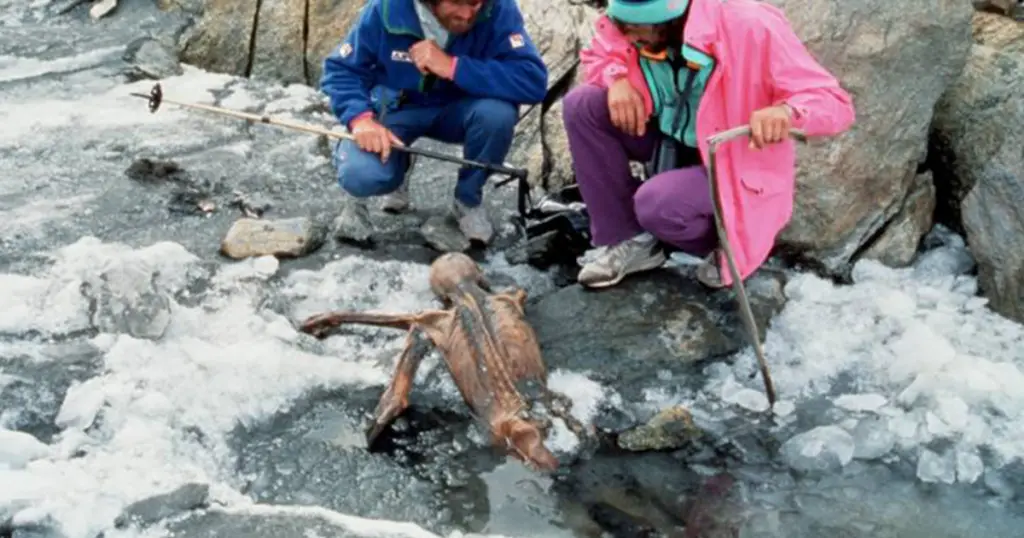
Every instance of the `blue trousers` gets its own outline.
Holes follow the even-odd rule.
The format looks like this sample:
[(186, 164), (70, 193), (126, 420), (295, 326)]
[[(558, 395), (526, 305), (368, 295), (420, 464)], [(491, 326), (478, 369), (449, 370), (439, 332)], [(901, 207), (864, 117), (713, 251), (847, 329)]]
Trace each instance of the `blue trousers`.
[[(406, 105), (396, 110), (386, 112), (383, 123), (408, 146), (421, 137), (425, 137), (448, 143), (463, 145), (463, 158), (498, 165), (503, 163), (510, 149), (518, 113), (517, 107), (509, 102), (487, 98), (465, 98), (444, 106), (430, 107)], [(397, 190), (402, 184), (409, 161), (409, 154), (393, 149), (386, 163), (382, 163), (379, 154), (361, 150), (354, 141), (343, 140), (334, 147), (334, 162), (340, 187), (354, 197), (361, 198), (383, 195)], [(482, 169), (463, 167), (459, 172), (454, 197), (468, 207), (477, 207), (482, 201), (483, 189), (490, 173)]]

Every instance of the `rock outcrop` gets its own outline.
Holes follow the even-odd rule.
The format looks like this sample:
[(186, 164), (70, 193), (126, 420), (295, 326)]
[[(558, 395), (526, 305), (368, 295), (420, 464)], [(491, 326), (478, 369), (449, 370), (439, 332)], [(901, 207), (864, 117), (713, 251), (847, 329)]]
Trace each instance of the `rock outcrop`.
[[(960, 0), (910, 1), (897, 4), (875, 0), (864, 2), (775, 0), (784, 9), (795, 30), (816, 58), (833, 72), (853, 97), (858, 119), (850, 131), (835, 139), (817, 142), (799, 149), (796, 205), (793, 220), (780, 238), (780, 245), (785, 251), (795, 252), (832, 274), (844, 274), (852, 261), (891, 225), (904, 226), (898, 215), (914, 186), (919, 166), (926, 159), (928, 131), (936, 102), (963, 68), (971, 41), (971, 5)], [(923, 236), (931, 226), (930, 222), (915, 222), (912, 235)]]
[(1024, 57), (1020, 49), (1024, 39), (1024, 26), (1010, 19), (980, 12), (975, 17), (977, 44), (973, 46), (964, 73), (948, 90), (937, 107), (932, 140), (938, 190), (942, 199), (941, 210), (953, 226), (962, 226), (969, 246), (978, 263), (979, 283), (982, 293), (987, 296), (993, 309), (1011, 318), (1024, 321), (1024, 165), (1024, 153), (1021, 149), (1024, 136)]

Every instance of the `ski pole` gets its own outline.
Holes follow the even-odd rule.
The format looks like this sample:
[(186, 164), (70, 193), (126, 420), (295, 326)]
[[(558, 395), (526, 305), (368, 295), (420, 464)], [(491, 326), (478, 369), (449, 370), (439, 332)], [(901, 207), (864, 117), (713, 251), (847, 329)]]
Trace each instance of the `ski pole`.
[[(155, 113), (164, 102), (184, 107), (202, 110), (254, 122), (262, 123), (310, 133), (323, 135), (330, 138), (354, 141), (355, 137), (351, 134), (332, 131), (320, 127), (278, 119), (265, 115), (260, 115), (203, 104), (182, 102), (164, 98), (161, 86), (157, 82), (148, 94), (131, 92), (131, 96), (148, 99), (150, 113)], [(470, 167), (482, 169), (516, 178), (526, 179), (528, 174), (526, 169), (506, 167), (465, 159), (426, 149), (403, 146), (392, 146), (396, 150)]]

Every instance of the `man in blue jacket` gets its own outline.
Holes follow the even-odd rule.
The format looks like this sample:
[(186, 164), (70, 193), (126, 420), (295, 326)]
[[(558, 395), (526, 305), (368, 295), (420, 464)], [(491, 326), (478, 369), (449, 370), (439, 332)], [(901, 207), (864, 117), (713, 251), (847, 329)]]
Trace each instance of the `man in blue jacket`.
[[(321, 88), (328, 95), (334, 115), (353, 133), (356, 142), (342, 141), (333, 152), (340, 186), (356, 199), (342, 218), (366, 220), (365, 197), (391, 195), (384, 208), (401, 212), (408, 204), (406, 177), (412, 161), (407, 153), (393, 150), (396, 145), (410, 145), (421, 136), (462, 145), (464, 158), (502, 165), (511, 145), (519, 105), (539, 103), (545, 96), (549, 72), (524, 27), (524, 20), (515, 0), (368, 0), (359, 18), (342, 43), (325, 59)], [(470, 239), (487, 243), (494, 231), (482, 203), (483, 189), (490, 172), (466, 167), (459, 172), (453, 207), (463, 233)]]

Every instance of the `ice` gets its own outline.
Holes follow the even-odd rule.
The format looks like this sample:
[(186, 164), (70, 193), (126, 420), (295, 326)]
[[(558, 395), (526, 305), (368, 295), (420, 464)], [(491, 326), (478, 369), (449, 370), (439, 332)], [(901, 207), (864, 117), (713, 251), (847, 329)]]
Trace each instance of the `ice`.
[(873, 393), (871, 394), (849, 394), (840, 396), (835, 401), (835, 405), (850, 411), (876, 411), (880, 409), (889, 402), (884, 395)]
[(848, 464), (854, 456), (855, 444), (853, 437), (839, 426), (823, 426), (795, 435), (783, 444), (780, 450), (780, 454), (787, 463), (795, 469), (803, 471), (823, 471), (836, 470)]
[(889, 427), (889, 422), (888, 418), (871, 416), (861, 419), (850, 433), (854, 439), (855, 446), (853, 457), (857, 459), (866, 460), (878, 459), (887, 454), (892, 450), (896, 442), (896, 437)]
[(955, 455), (956, 459), (956, 472), (958, 482), (967, 483), (974, 483), (984, 473), (984, 463), (978, 453), (972, 449), (963, 450), (958, 448)]
[[(793, 401), (798, 409), (813, 400), (830, 399), (839, 415), (820, 413), (812, 417), (818, 427), (844, 423), (846, 417), (855, 418), (852, 428), (858, 458), (874, 459), (896, 450), (920, 468), (922, 477), (945, 482), (949, 475), (936, 453), (925, 452), (925, 446), (934, 441), (953, 442), (962, 448), (965, 476), (972, 477), (978, 469), (1001, 468), (1024, 458), (1024, 431), (1018, 425), (1024, 422), (1024, 327), (989, 310), (976, 295), (975, 277), (963, 273), (974, 266), (961, 239), (938, 227), (927, 239), (934, 247), (908, 268), (894, 269), (869, 260), (858, 261), (853, 270), (854, 284), (840, 286), (810, 274), (792, 273), (784, 290), (789, 300), (780, 314), (772, 320), (764, 346), (779, 398)], [(748, 375), (757, 369), (751, 350), (741, 351), (732, 367), (707, 370), (710, 377), (704, 390), (715, 391), (734, 380), (749, 389), (760, 390), (761, 378)], [(733, 386), (722, 399), (734, 399), (740, 390)], [(871, 413), (885, 418), (884, 422), (866, 422)]]
[(85, 69), (99, 64), (113, 56), (123, 54), (123, 47), (107, 47), (99, 49), (88, 51), (76, 56), (65, 57), (52, 60), (42, 60), (5, 55), (0, 55), (0, 83), (11, 82), (30, 78), (49, 73), (62, 72)]
[[(433, 305), (424, 265), (395, 262), (375, 262), (354, 256), (331, 263), (321, 271), (294, 271), (281, 286), (295, 307), (288, 317), (260, 308), (264, 279), (277, 265), (261, 258), (231, 266), (211, 279), (212, 290), (200, 306), (188, 307), (174, 301), (167, 329), (159, 339), (137, 338), (125, 333), (100, 333), (92, 342), (104, 351), (104, 373), (69, 389), (57, 420), (65, 429), (54, 441), (53, 453), (38, 457), (45, 446), (21, 442), (15, 456), (33, 460), (3, 473), (0, 511), (13, 510), (15, 525), (55, 520), (69, 538), (93, 537), (107, 526), (127, 504), (190, 482), (210, 483), (212, 499), (229, 505), (240, 498), (232, 483), (233, 456), (224, 436), (237, 425), (259, 422), (289, 407), (290, 402), (316, 388), (383, 386), (390, 374), (372, 360), (381, 350), (400, 346), (400, 330), (389, 333), (395, 337), (366, 341), (356, 335), (340, 335), (325, 342), (323, 355), (306, 350), (289, 320), (327, 309), (341, 307), (414, 311)], [(196, 257), (175, 245), (160, 243), (137, 249), (86, 238), (55, 253), (53, 266), (31, 281), (33, 289), (54, 292), (74, 287), (110, 266), (150, 269), (165, 296), (186, 285)], [(6, 319), (7, 330), (17, 333), (34, 328), (57, 329), (51, 319), (73, 319), (83, 310), (83, 296), (65, 297), (57, 309), (53, 295), (43, 294), (16, 318)], [(603, 390), (581, 377), (555, 374), (555, 384), (575, 391), (578, 417), (587, 420)], [(195, 428), (204, 433), (202, 444), (184, 433)], [(27, 281), (6, 275), (0, 281), (14, 285)], [(77, 315), (60, 315), (62, 308)]]
[[(596, 415), (599, 405), (611, 395), (609, 390), (582, 373), (560, 370), (553, 370), (548, 377), (548, 387), (552, 390), (567, 396), (572, 402), (571, 415), (582, 424), (591, 424)], [(554, 425), (545, 444), (554, 452), (572, 453), (579, 446), (579, 439), (569, 430), (562, 420), (554, 419)]]
[(722, 386), (720, 390), (720, 398), (724, 401), (741, 407), (745, 409), (757, 412), (768, 410), (769, 404), (767, 398), (763, 390), (759, 391), (739, 385), (734, 378), (728, 378)]
[(30, 462), (50, 455), (50, 448), (29, 434), (0, 428), (0, 471), (12, 469), (20, 469)]
[(949, 453), (945, 453), (941, 455), (929, 449), (924, 449), (920, 454), (917, 467), (917, 475), (920, 480), (927, 483), (931, 483), (938, 482), (948, 484), (953, 484), (956, 479), (956, 461), (953, 454)]

